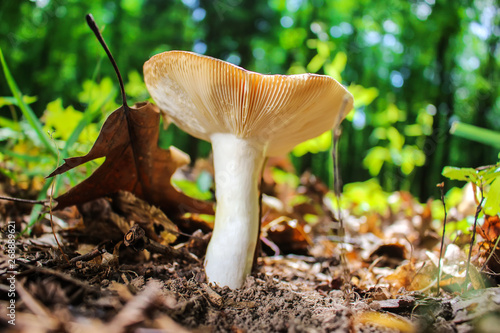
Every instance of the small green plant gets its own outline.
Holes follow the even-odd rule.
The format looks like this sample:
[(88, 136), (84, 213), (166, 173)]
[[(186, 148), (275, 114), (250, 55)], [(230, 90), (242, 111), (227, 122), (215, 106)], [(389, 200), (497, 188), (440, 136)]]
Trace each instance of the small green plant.
[[(0, 162), (2, 167), (0, 172), (9, 178), (17, 184), (26, 184), (39, 193), (37, 200), (45, 200), (52, 182), (44, 179), (46, 175), (57, 167), (57, 161), (73, 155), (81, 155), (89, 151), (91, 143), (95, 141), (106, 112), (117, 107), (115, 100), (118, 90), (114, 87), (111, 78), (105, 77), (97, 83), (95, 79), (99, 69), (98, 64), (92, 78), (84, 82), (81, 92), (78, 96), (79, 102), (87, 106), (83, 112), (69, 106), (63, 106), (63, 100), (59, 98), (49, 103), (46, 107), (42, 117), (38, 118), (30, 105), (36, 101), (36, 97), (23, 95), (13, 77), (0, 48), (0, 61), (3, 72), (12, 96), (0, 97), (0, 107), (9, 108), (11, 112), (9, 117), (0, 116)], [(68, 183), (73, 185), (90, 174), (99, 164), (95, 163), (56, 178), (53, 190), (54, 194), (60, 191), (63, 184)], [(147, 92), (143, 83), (139, 80), (140, 76), (137, 72), (130, 72), (127, 87), (132, 98), (142, 98)], [(35, 206), (31, 213), (29, 226), (33, 225), (39, 217), (43, 207)], [(16, 109), (21, 111), (22, 117), (17, 116)]]
[[(432, 130), (433, 117), (424, 109), (420, 110), (415, 123), (403, 126), (403, 132), (401, 132), (402, 125), (406, 120), (406, 112), (398, 108), (394, 103), (389, 103), (385, 111), (379, 112), (372, 116), (372, 124), (374, 128), (370, 137), (370, 141), (375, 146), (369, 150), (363, 161), (363, 165), (369, 172), (371, 176), (378, 176), (384, 167), (391, 175), (397, 168), (404, 176), (409, 176), (416, 168), (424, 165), (426, 157), (422, 149), (425, 137), (429, 135)], [(385, 177), (386, 181), (385, 188), (393, 189), (397, 185), (393, 181), (393, 177)], [(411, 178), (406, 178), (401, 187), (408, 190), (411, 184)], [(415, 137), (414, 144), (407, 143), (408, 137)]]
[[(479, 197), (476, 212), (474, 218), (474, 222), (472, 232), (472, 236), (470, 244), (466, 269), (466, 285), (470, 278), (471, 278), (469, 274), (470, 270), (470, 265), (472, 250), (475, 240), (477, 224), (481, 211), (488, 215), (497, 215), (500, 211), (500, 163), (495, 165), (480, 167), (475, 169), (471, 168), (462, 168), (450, 167), (448, 166), (444, 168), (442, 174), (449, 179), (471, 182), (473, 185), (477, 197), (477, 191), (479, 188)], [(489, 191), (485, 193), (486, 186), (489, 186)]]
[(442, 175), (452, 180), (456, 180), (470, 182), (474, 185), (475, 188), (480, 190), (482, 196), (484, 196), (485, 200), (483, 209), (485, 214), (492, 216), (500, 213), (500, 162), (498, 164), (476, 168), (460, 168), (448, 166), (443, 169)]

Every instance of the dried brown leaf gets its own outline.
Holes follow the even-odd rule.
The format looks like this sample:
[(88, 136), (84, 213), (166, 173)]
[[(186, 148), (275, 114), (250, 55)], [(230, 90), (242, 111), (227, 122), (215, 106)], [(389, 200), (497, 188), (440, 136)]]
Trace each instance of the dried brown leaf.
[(173, 173), (180, 167), (188, 163), (190, 157), (173, 147), (166, 149), (159, 148), (157, 143), (159, 135), (160, 113), (156, 106), (147, 102), (137, 104), (133, 107), (121, 107), (113, 112), (105, 122), (97, 139), (89, 153), (83, 156), (65, 159), (65, 163), (48, 176), (51, 177), (60, 174), (94, 159), (106, 157), (105, 162), (87, 179), (55, 199), (58, 203), (56, 209), (62, 209), (72, 205), (84, 203), (94, 199), (113, 194), (121, 190), (130, 192), (151, 204), (160, 207), (163, 211), (174, 214), (181, 214), (185, 212), (192, 212), (212, 214), (213, 210), (212, 204), (193, 199), (177, 191), (173, 186), (170, 179)]

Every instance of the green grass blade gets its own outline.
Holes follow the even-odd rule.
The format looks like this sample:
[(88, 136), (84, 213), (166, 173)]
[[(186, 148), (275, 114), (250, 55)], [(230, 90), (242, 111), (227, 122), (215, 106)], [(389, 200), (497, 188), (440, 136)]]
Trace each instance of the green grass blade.
[(10, 72), (0, 47), (0, 60), (4, 73), (6, 80), (13, 95), (16, 99), (19, 107), (30, 125), (35, 131), (38, 137), (42, 143), (45, 147), (52, 155), (57, 156), (57, 151), (52, 144), (48, 136), (44, 133), (42, 125), (39, 121), (32, 109), (27, 105), (23, 98), (23, 96)]
[[(27, 231), (31, 232), (31, 229), (33, 226), (41, 217), (40, 215), (44, 207), (45, 206), (39, 205), (35, 205), (32, 210), (30, 216), (28, 224), (25, 229), (20, 232), (20, 235), (22, 235)], [(39, 194), (37, 198), (37, 200), (42, 200), (46, 199), (47, 195), (46, 194), (48, 190), (52, 183), (52, 181), (48, 179), (44, 185)]]
[[(100, 110), (99, 108), (94, 110), (87, 106), (87, 107), (83, 114), (83, 117), (74, 129), (70, 136), (66, 142), (64, 147), (61, 151), (60, 155), (63, 160), (68, 157), (69, 151), (73, 144), (77, 141), (79, 136), (84, 129), (89, 124), (101, 114)], [(92, 77), (92, 81), (96, 81), (95, 80), (97, 76), (100, 71), (102, 61), (104, 56), (102, 55), (97, 64)], [(62, 185), (62, 177), (56, 177), (54, 188), (54, 195), (58, 193), (59, 189)], [(71, 171), (65, 175), (71, 179)], [(109, 98), (113, 98), (110, 95)], [(107, 99), (105, 103), (109, 100)]]
[(451, 134), (473, 141), (479, 142), (496, 148), (500, 149), (500, 133), (494, 131), (471, 125), (463, 123), (457, 121), (452, 124), (450, 131)]

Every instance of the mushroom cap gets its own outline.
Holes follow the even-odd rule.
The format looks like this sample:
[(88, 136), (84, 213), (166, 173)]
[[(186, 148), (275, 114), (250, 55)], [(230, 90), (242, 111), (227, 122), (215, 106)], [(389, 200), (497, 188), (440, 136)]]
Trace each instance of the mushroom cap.
[(180, 51), (168, 51), (154, 56), (144, 64), (144, 76), (146, 85), (152, 97), (161, 109), (165, 111), (177, 126), (186, 132), (198, 138), (208, 141), (213, 133), (231, 133), (238, 137), (253, 140), (267, 146), (266, 155), (272, 156), (285, 154), (298, 144), (321, 134), (337, 126), (353, 106), (353, 97), (344, 86), (329, 76), (312, 74), (288, 75), (267, 75), (249, 71), (224, 61), (190, 52)]

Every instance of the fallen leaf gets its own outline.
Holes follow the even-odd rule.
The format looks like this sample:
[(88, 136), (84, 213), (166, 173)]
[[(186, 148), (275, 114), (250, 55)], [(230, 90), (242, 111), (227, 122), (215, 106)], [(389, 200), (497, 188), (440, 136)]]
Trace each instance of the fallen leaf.
[(159, 207), (165, 212), (176, 214), (181, 214), (185, 212), (193, 212), (211, 214), (213, 209), (211, 204), (193, 199), (177, 191), (173, 186), (170, 179), (173, 173), (180, 167), (189, 163), (189, 156), (174, 147), (165, 150), (158, 147), (157, 143), (159, 134), (160, 116), (159, 108), (149, 102), (137, 104), (133, 107), (122, 107), (113, 112), (105, 122), (97, 139), (89, 153), (84, 156), (65, 159), (65, 163), (47, 177), (52, 177), (65, 172), (86, 162), (106, 156), (105, 162), (87, 179), (55, 199), (58, 204), (55, 209), (62, 209), (69, 206), (83, 203), (116, 193), (121, 190), (130, 192), (151, 204)]
[(494, 243), (500, 234), (500, 218), (498, 215), (492, 216), (485, 215), (485, 220), (482, 226), (477, 226), (476, 231), (485, 239), (490, 242)]
[(266, 245), (272, 248), (276, 246), (275, 253), (278, 248), (280, 254), (290, 254), (288, 253), (307, 255), (309, 246), (312, 245), (312, 241), (310, 237), (304, 229), (304, 223), (294, 219), (285, 216), (281, 216), (270, 221), (268, 219), (264, 219), (262, 223), (261, 233), (261, 238)]
[(405, 318), (404, 317), (389, 313), (384, 313), (371, 311), (367, 311), (356, 314), (355, 321), (358, 325), (365, 326), (367, 325), (379, 327), (391, 330), (395, 330), (401, 332), (416, 332), (416, 329), (412, 322)]
[(387, 267), (387, 266), (395, 268), (399, 266), (401, 262), (405, 259), (407, 255), (405, 246), (399, 243), (391, 243), (387, 244), (383, 244), (379, 246), (376, 250), (371, 253), (369, 260), (372, 262), (376, 260), (380, 260), (377, 266), (380, 267)]
[(108, 54), (110, 61), (114, 65), (119, 81), (122, 93), (123, 105), (112, 113), (106, 120), (93, 146), (87, 155), (65, 159), (65, 163), (47, 177), (55, 176), (94, 159), (106, 157), (104, 163), (87, 179), (55, 199), (58, 203), (55, 209), (60, 209), (116, 193), (121, 190), (130, 192), (151, 204), (161, 208), (165, 212), (176, 214), (181, 214), (185, 212), (213, 213), (213, 208), (211, 204), (191, 198), (177, 191), (171, 183), (171, 177), (178, 168), (190, 162), (189, 156), (174, 147), (165, 150), (158, 147), (160, 120), (160, 111), (158, 107), (148, 102), (135, 104), (132, 108), (128, 106), (120, 73), (91, 15), (87, 15), (87, 22)]

